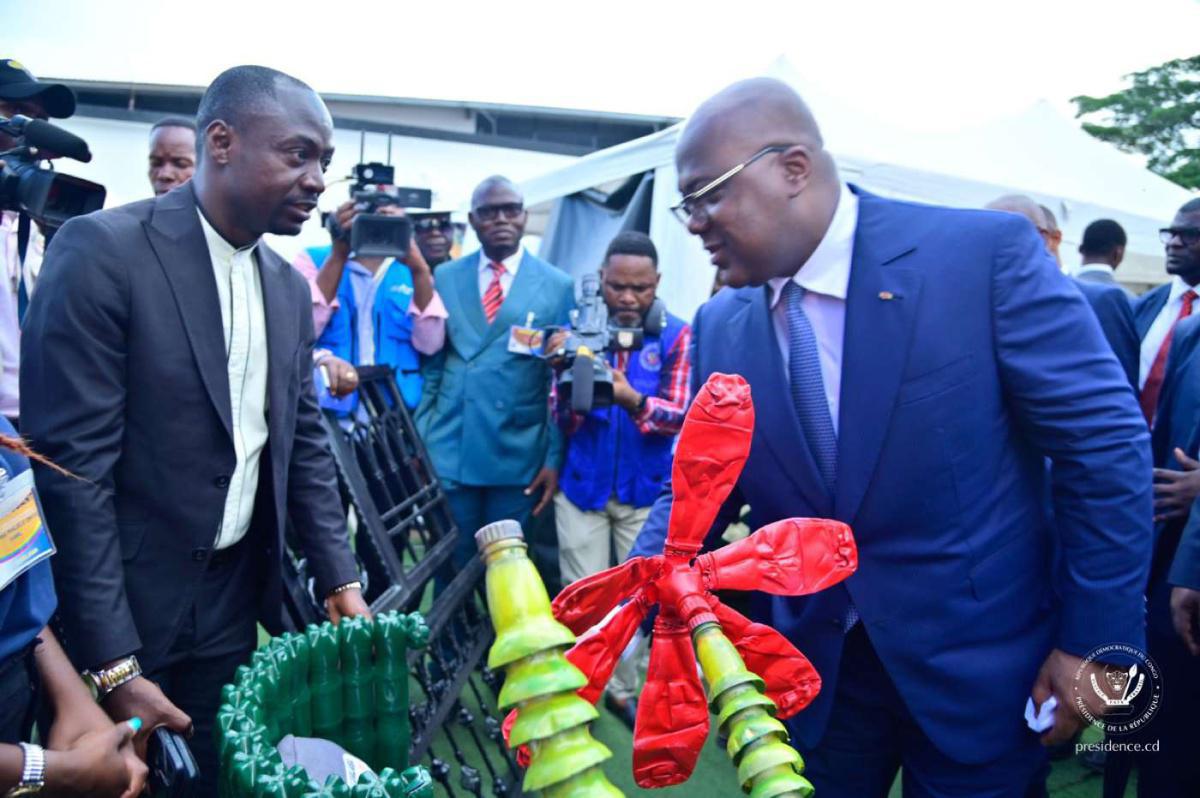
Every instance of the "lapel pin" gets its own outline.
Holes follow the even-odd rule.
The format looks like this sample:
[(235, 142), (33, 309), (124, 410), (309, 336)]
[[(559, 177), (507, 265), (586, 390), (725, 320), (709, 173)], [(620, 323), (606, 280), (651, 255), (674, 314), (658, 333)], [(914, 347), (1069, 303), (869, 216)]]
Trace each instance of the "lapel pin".
[(879, 292), (878, 298), (885, 301), (889, 301), (895, 299), (896, 295), (892, 292), (887, 290)]

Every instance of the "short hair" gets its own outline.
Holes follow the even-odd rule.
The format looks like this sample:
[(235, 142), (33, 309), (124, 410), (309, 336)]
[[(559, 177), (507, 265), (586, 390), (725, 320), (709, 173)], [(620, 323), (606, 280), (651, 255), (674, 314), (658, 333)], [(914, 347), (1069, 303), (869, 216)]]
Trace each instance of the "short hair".
[(1179, 213), (1193, 213), (1200, 212), (1200, 197), (1198, 197), (1190, 200), (1180, 207)]
[(176, 127), (190, 130), (194, 133), (196, 130), (196, 124), (193, 120), (182, 117), (174, 116), (170, 116), (161, 119), (154, 123), (151, 129), (151, 133), (158, 129), (168, 127)]
[(1059, 228), (1055, 214), (1045, 205), (1039, 204), (1040, 209), (1042, 210), (1046, 220), (1047, 229), (1055, 233)]
[(278, 86), (282, 84), (312, 91), (311, 87), (302, 81), (285, 73), (268, 67), (255, 65), (243, 65), (230, 68), (218, 75), (205, 91), (200, 101), (196, 116), (195, 129), (202, 135), (211, 123), (219, 119), (234, 125), (243, 124), (267, 103), (276, 99)]
[(606, 263), (612, 255), (627, 255), (648, 257), (652, 262), (656, 270), (658, 265), (658, 256), (656, 248), (651, 238), (646, 234), (638, 231), (628, 230), (620, 233), (612, 239), (606, 251), (604, 259)]
[(1083, 256), (1105, 256), (1111, 254), (1115, 248), (1125, 246), (1127, 242), (1127, 236), (1121, 225), (1112, 219), (1101, 219), (1092, 222), (1085, 228), (1079, 250)]

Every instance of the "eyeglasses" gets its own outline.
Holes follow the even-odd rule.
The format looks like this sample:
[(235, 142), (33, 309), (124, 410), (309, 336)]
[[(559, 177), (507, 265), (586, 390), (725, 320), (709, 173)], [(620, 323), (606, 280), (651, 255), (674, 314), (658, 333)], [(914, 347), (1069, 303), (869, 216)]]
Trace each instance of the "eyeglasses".
[(423, 219), (415, 222), (413, 226), (415, 231), (423, 233), (437, 231), (453, 231), (454, 227), (453, 223), (448, 221), (441, 221), (429, 219)]
[(501, 214), (509, 221), (517, 220), (524, 211), (523, 203), (504, 203), (506, 204), (486, 205), (475, 208), (472, 212), (475, 217), (482, 221), (495, 221)]
[(1200, 228), (1190, 228), (1164, 228), (1159, 231), (1161, 241), (1164, 245), (1170, 243), (1177, 235), (1186, 247), (1195, 246), (1200, 240)]
[(700, 201), (712, 194), (715, 190), (767, 154), (784, 151), (795, 145), (772, 145), (762, 149), (745, 161), (735, 166), (723, 174), (694, 192), (685, 195), (679, 203), (671, 208), (674, 215), (685, 225), (701, 210), (707, 218), (708, 210), (703, 208)]

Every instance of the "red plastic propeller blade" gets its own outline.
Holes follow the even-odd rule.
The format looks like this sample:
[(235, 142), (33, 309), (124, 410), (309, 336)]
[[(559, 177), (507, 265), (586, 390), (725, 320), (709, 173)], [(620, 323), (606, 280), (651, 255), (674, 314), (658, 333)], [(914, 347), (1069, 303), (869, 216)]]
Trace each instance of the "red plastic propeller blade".
[(820, 676), (809, 660), (789, 641), (772, 627), (751, 620), (716, 600), (714, 610), (726, 635), (739, 651), (747, 668), (764, 679), (767, 696), (775, 702), (778, 708), (778, 717), (785, 720), (805, 708), (817, 695), (821, 686)]
[(610, 610), (621, 602), (631, 598), (638, 590), (656, 578), (662, 567), (663, 560), (661, 556), (646, 558), (633, 558), (618, 566), (580, 579), (563, 589), (551, 604), (555, 617), (578, 636), (604, 619)]
[(663, 612), (655, 623), (647, 680), (639, 700), (633, 743), (633, 771), (636, 783), (642, 788), (657, 788), (682, 783), (690, 777), (709, 732), (709, 712), (688, 630), (681, 623), (665, 621)]
[(698, 551), (721, 506), (734, 487), (749, 454), (754, 424), (754, 410), (748, 383), (741, 376), (713, 373), (708, 379), (691, 405), (679, 436), (672, 473), (673, 504), (668, 529), (666, 554), (670, 555), (675, 548), (687, 556)]
[(578, 638), (575, 644), (565, 655), (568, 660), (582, 671), (588, 679), (588, 684), (577, 692), (580, 696), (594, 704), (598, 701), (623, 653), (649, 610), (648, 604), (635, 598), (620, 609), (605, 623), (593, 627)]
[(854, 572), (857, 566), (857, 549), (850, 527), (843, 523), (831, 520), (790, 518), (770, 524), (741, 540), (699, 557), (697, 563), (704, 573), (709, 590), (757, 590), (780, 595), (805, 595), (820, 591), (843, 580)]

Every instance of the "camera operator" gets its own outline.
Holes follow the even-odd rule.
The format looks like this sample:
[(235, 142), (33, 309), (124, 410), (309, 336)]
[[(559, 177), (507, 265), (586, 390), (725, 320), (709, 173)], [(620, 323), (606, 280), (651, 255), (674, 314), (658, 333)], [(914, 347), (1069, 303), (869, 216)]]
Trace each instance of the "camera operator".
[[(432, 273), (413, 236), (404, 262), (393, 258), (355, 256), (350, 249), (349, 232), (355, 218), (363, 209), (351, 199), (336, 210), (336, 228), (344, 234), (331, 234), (331, 247), (310, 248), (299, 255), (292, 265), (307, 277), (313, 288), (313, 311), (317, 350), (333, 358), (324, 364), (338, 363), (338, 368), (330, 368), (331, 392), (338, 396), (339, 386), (357, 387), (356, 366), (389, 365), (395, 369), (397, 383), (410, 410), (415, 407), (421, 396), (420, 355), (435, 355), (444, 345), (446, 310), (433, 285)], [(394, 206), (384, 206), (374, 212), (391, 216), (404, 216), (404, 211)], [(342, 360), (350, 365), (348, 369), (341, 368)]]
[[(49, 559), (43, 559), (49, 538), (41, 527), (23, 539), (17, 552), (0, 567), (0, 795), (12, 790), (41, 790), (40, 794), (68, 796), (132, 796), (141, 792), (148, 768), (133, 754), (132, 738), (141, 720), (114, 725), (91, 697), (47, 624), (57, 605)], [(0, 486), (5, 498), (4, 528), (22, 523), (23, 495), (32, 490), (27, 449), (7, 422), (0, 419)], [(53, 722), (40, 746), (27, 744), (38, 697), (52, 710)], [(14, 563), (32, 560), (34, 564), (18, 570)]]
[[(0, 294), (0, 413), (17, 427), (19, 408), (19, 383), (20, 322), (41, 266), (45, 243), (43, 231), (26, 215), (16, 211), (0, 210), (0, 241), (2, 248), (4, 286)], [(73, 92), (66, 85), (40, 82), (19, 62), (13, 59), (0, 59), (0, 116), (8, 118), (18, 114), (34, 119), (67, 118), (75, 112), (76, 101)], [(11, 149), (18, 144), (12, 137), (0, 131), (0, 153)]]
[[(616, 562), (624, 561), (670, 469), (673, 441), (682, 424), (688, 400), (690, 327), (670, 313), (661, 335), (646, 334), (641, 350), (609, 352), (608, 361), (612, 368), (613, 404), (584, 415), (574, 414), (560, 395), (556, 416), (569, 439), (555, 508), (561, 576), (565, 585), (610, 567), (615, 547)], [(657, 251), (649, 236), (630, 230), (617, 235), (609, 245), (601, 271), (601, 288), (610, 318), (620, 328), (640, 328), (655, 299), (659, 280)], [(605, 704), (629, 725), (635, 716), (636, 676), (632, 658), (622, 661), (611, 682)], [(546, 351), (558, 351), (567, 338), (564, 331), (552, 335)]]

